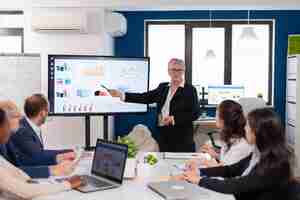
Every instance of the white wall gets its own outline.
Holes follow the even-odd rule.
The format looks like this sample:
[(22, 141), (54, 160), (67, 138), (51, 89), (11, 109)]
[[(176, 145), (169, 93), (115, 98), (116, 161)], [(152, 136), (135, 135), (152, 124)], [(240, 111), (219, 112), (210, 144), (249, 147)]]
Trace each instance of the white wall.
[[(13, 10), (20, 9), (24, 10), (24, 14), (25, 18), (24, 23), (24, 47), (25, 53), (40, 53), (42, 61), (41, 67), (42, 75), (42, 92), (47, 95), (47, 90), (48, 76), (47, 72), (48, 68), (47, 63), (47, 58), (48, 54), (76, 54), (83, 55), (87, 54), (96, 55), (113, 55), (113, 39), (104, 30), (104, 9), (98, 8), (79, 8), (85, 10), (88, 14), (88, 34), (70, 33), (39, 33), (31, 31), (31, 25), (30, 23), (33, 9), (32, 9), (30, 4), (25, 6), (22, 0), (18, 3), (5, 3), (0, 5), (0, 9), (5, 10)], [(46, 145), (50, 148), (71, 147), (79, 145), (83, 146), (85, 143), (85, 119), (82, 117), (50, 117), (43, 128), (43, 134)], [(102, 117), (93, 117), (91, 121), (91, 132), (92, 143), (95, 143), (97, 137), (102, 137)], [(109, 124), (110, 135), (112, 134), (113, 120), (110, 118), (110, 126)], [(12, 0), (12, 2), (17, 2), (16, 0)]]
[[(48, 70), (47, 58), (48, 54), (74, 54), (83, 55), (87, 54), (96, 55), (113, 55), (113, 39), (108, 34), (104, 32), (104, 9), (85, 9), (88, 14), (88, 34), (70, 33), (41, 33), (33, 32), (30, 26), (31, 10), (29, 9), (24, 11), (25, 17), (25, 26), (24, 35), (25, 41), (24, 48), (25, 52), (36, 53), (40, 53), (42, 61), (42, 92), (47, 94), (47, 85), (48, 81), (47, 68)], [(64, 146), (72, 146), (79, 145), (83, 146), (85, 143), (85, 119), (82, 117), (51, 117), (43, 128), (44, 137), (47, 145), (50, 148), (58, 148)], [(91, 121), (91, 133), (92, 143), (95, 143), (97, 137), (102, 137), (102, 121), (101, 117), (93, 117)]]

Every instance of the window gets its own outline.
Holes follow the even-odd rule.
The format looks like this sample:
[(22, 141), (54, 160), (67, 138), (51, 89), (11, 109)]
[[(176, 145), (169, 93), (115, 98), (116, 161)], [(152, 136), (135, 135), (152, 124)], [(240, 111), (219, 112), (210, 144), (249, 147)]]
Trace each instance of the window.
[(22, 53), (22, 36), (14, 35), (8, 32), (8, 35), (4, 34), (2, 35), (0, 29), (0, 52), (3, 53)]
[(152, 24), (148, 26), (148, 52), (147, 54), (150, 58), (150, 89), (155, 89), (159, 83), (169, 81), (168, 70), (167, 71), (168, 64), (167, 66), (169, 60), (174, 57), (184, 59), (185, 53), (185, 29), (184, 25), (178, 25), (174, 24), (166, 25), (160, 25)]
[(22, 25), (23, 27), (24, 21), (23, 12), (21, 11), (0, 11), (0, 53), (23, 53), (24, 51), (24, 37), (23, 30)]
[[(273, 21), (251, 21), (251, 25), (244, 21), (213, 21), (211, 25), (206, 21), (181, 21), (177, 22), (157, 21), (147, 21), (146, 26), (146, 55), (150, 57), (151, 62), (150, 77), (150, 84), (151, 88), (156, 87), (160, 81), (168, 81), (167, 70), (161, 70), (162, 67), (166, 68), (168, 59), (172, 57), (184, 58), (187, 66), (186, 81), (194, 85), (199, 91), (203, 86), (207, 92), (207, 86), (212, 85), (216, 86), (225, 84), (228, 85), (243, 86), (245, 89), (245, 97), (255, 97), (262, 95), (268, 104), (272, 104), (272, 75), (273, 25)], [(251, 26), (257, 36), (254, 42), (241, 39), (242, 32), (246, 26)]]
[[(192, 39), (193, 37), (192, 51), (193, 55), (192, 60), (192, 84), (199, 87), (196, 88), (206, 87), (206, 89), (208, 85), (220, 85), (224, 83), (224, 52), (225, 52), (224, 48), (225, 28), (193, 28), (193, 32)], [(208, 55), (213, 52), (214, 55)], [(210, 58), (209, 56), (213, 56), (215, 58)]]
[(269, 40), (270, 42), (269, 33), (269, 25), (251, 25), (258, 39), (252, 41), (246, 40), (242, 40), (240, 37), (242, 33), (244, 27), (249, 25), (233, 25), (232, 28), (232, 84), (241, 85), (245, 86), (245, 96), (258, 96), (260, 93), (267, 102), (270, 94), (268, 94), (269, 88), (269, 83), (268, 85), (270, 71), (269, 70)]

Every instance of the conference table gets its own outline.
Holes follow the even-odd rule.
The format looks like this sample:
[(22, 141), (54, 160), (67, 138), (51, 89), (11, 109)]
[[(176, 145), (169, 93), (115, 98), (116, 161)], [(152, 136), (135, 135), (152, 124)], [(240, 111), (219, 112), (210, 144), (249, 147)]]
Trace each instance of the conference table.
[[(41, 197), (34, 199), (37, 200), (133, 200), (137, 199), (142, 200), (164, 200), (161, 196), (151, 190), (146, 186), (150, 182), (161, 181), (165, 181), (171, 176), (180, 173), (178, 168), (175, 167), (183, 164), (186, 160), (181, 158), (166, 158), (165, 153), (155, 153), (156, 157), (158, 158), (158, 162), (153, 166), (144, 163), (144, 158), (147, 153), (140, 153), (138, 156), (137, 175), (135, 178), (129, 179), (124, 179), (122, 186), (118, 188), (101, 191), (94, 192), (90, 193), (81, 193), (77, 191), (73, 190), (64, 192), (58, 194)], [(198, 195), (187, 199), (192, 200), (234, 200), (234, 197), (231, 195), (227, 195), (219, 193), (199, 187), (195, 185), (195, 189), (199, 191)], [(74, 173), (77, 174), (90, 174), (91, 167), (92, 161), (91, 157), (81, 160), (77, 168)]]

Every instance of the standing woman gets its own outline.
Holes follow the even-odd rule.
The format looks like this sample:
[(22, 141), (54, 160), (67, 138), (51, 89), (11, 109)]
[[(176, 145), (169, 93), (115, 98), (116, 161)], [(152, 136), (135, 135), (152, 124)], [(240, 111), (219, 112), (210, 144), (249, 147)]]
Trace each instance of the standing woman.
[[(292, 161), (294, 156), (288, 148), (286, 142), (286, 138), (284, 129), (279, 118), (275, 112), (268, 108), (253, 110), (248, 116), (248, 119), (246, 127), (246, 137), (249, 144), (255, 145), (255, 149), (250, 156), (233, 165), (228, 166), (202, 169), (200, 169), (200, 177), (198, 169), (192, 169), (184, 173), (182, 178), (192, 183), (197, 184), (202, 187), (219, 192), (229, 194), (233, 194), (237, 200), (279, 200), (287, 198), (289, 187), (293, 179), (293, 168)], [(224, 180), (217, 179), (212, 177), (224, 177)]]
[(200, 109), (198, 102), (197, 91), (192, 85), (185, 83), (185, 66), (184, 61), (173, 57), (168, 64), (168, 73), (170, 77), (170, 82), (160, 83), (158, 87), (151, 91), (143, 93), (122, 93), (117, 90), (109, 90), (110, 94), (114, 97), (119, 97), (126, 102), (148, 104), (157, 103), (157, 107), (158, 115), (157, 115), (159, 135), (159, 141), (158, 141), (161, 152), (195, 152), (195, 144), (193, 138), (193, 126), (192, 122), (199, 117)]

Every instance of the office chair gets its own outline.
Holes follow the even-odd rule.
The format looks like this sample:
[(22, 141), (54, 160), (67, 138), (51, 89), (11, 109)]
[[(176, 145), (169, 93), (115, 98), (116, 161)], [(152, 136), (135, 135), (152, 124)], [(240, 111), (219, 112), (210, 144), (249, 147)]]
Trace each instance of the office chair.
[(240, 98), (238, 101), (238, 102), (242, 107), (245, 117), (246, 115), (247, 117), (248, 113), (255, 109), (262, 108), (263, 108), (267, 106), (265, 101), (263, 100), (265, 99), (253, 97), (243, 97), (245, 98)]

